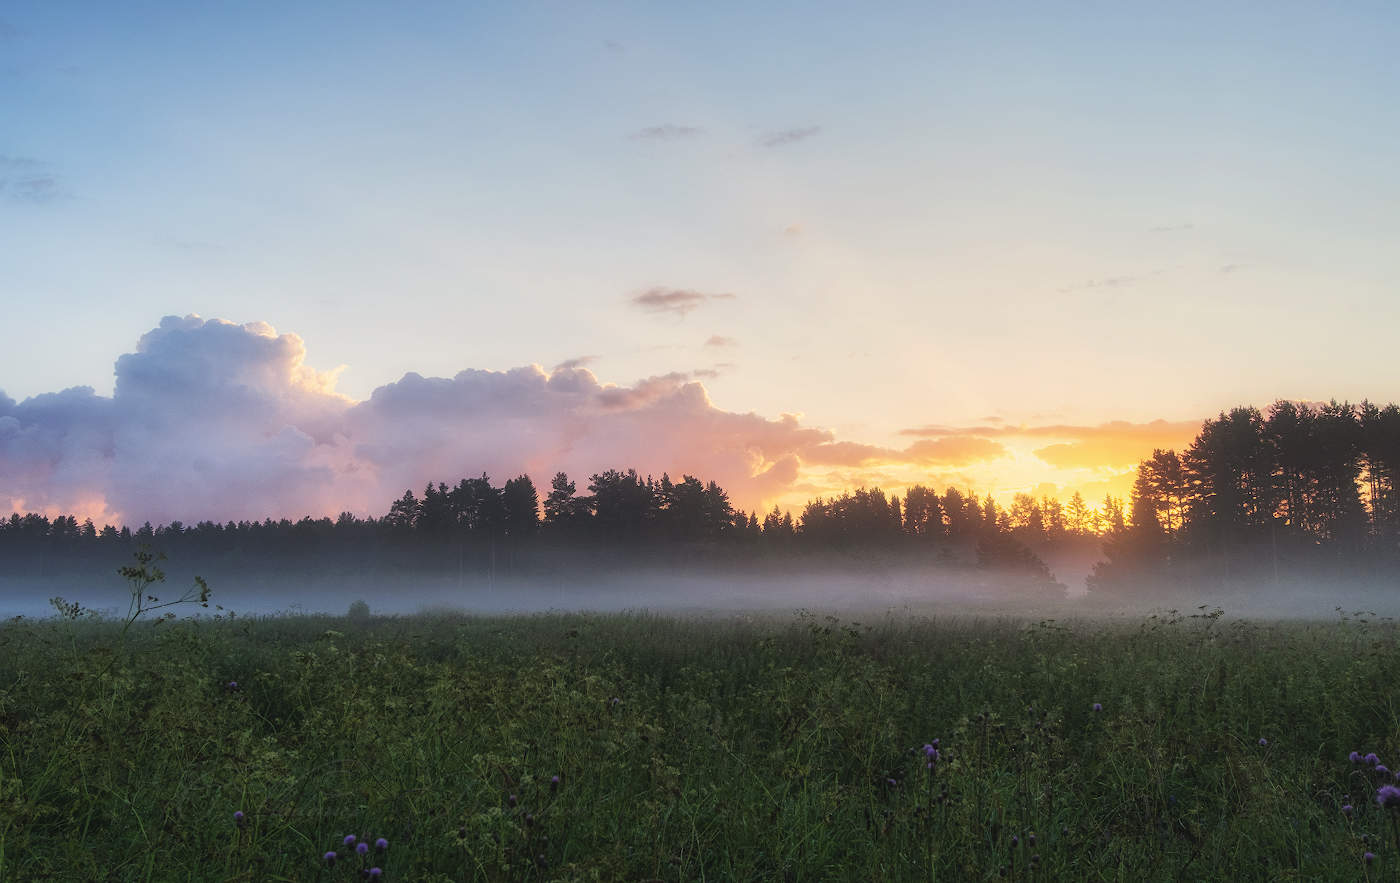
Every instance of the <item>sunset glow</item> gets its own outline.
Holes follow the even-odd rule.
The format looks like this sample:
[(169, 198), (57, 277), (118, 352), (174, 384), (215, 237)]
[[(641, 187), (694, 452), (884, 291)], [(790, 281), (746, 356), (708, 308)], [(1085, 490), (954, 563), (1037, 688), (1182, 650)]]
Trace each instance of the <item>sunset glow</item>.
[[(788, 508), (867, 485), (900, 495), (914, 483), (995, 495), (1126, 496), (1139, 458), (1188, 444), (1203, 420), (1240, 403), (1394, 397), (1400, 368), (1384, 347), (1355, 345), (1357, 323), (1382, 330), (1399, 322), (1400, 187), (1391, 158), (1400, 127), (1388, 108), (1398, 85), (1393, 10), (1292, 10), (1271, 16), (1215, 5), (1096, 10), (1052, 3), (1003, 12), (906, 4), (793, 16), (734, 3), (670, 9), (622, 4), (607, 15), (566, 6), (487, 10), (471, 5), (242, 6), (153, 4), (151, 22), (111, 7), (17, 2), (0, 13), (0, 263), (5, 344), (0, 350), (0, 493), (12, 508), (128, 521), (381, 513), (404, 488), (475, 474), (586, 477), (608, 467), (716, 479), (743, 509)], [(1315, 306), (1322, 297), (1348, 333), (1321, 328)]]

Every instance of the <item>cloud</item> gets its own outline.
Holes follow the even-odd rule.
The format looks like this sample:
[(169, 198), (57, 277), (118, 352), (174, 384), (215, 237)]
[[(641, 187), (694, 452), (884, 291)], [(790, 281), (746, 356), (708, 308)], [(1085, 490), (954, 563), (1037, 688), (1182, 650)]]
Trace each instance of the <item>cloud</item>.
[(1219, 272), (1222, 274), (1232, 274), (1247, 267), (1249, 265), (1237, 263), (1231, 263), (1219, 267)]
[(565, 360), (561, 362), (552, 369), (553, 372), (570, 371), (583, 367), (596, 361), (598, 357), (594, 355), (585, 355)]
[(737, 340), (731, 337), (717, 335), (713, 335), (706, 340), (704, 346), (709, 347), (732, 347), (737, 346)]
[(1007, 448), (997, 442), (980, 437), (966, 436), (937, 439), (926, 439), (915, 442), (906, 449), (905, 453), (912, 461), (926, 465), (957, 466), (1009, 456)]
[(803, 225), (799, 223), (794, 223), (784, 229), (784, 235), (791, 237), (801, 236), (804, 231)]
[(358, 403), (335, 392), (335, 373), (310, 368), (303, 340), (265, 325), (171, 316), (141, 338), (135, 350), (117, 359), (115, 392), (106, 398), (83, 386), (16, 402), (0, 393), (0, 502), (35, 511), (66, 512), (126, 523), (333, 515), (345, 510), (378, 515), (406, 488), (487, 472), (497, 483), (525, 471), (541, 486), (559, 469), (581, 480), (602, 469), (634, 467), (645, 474), (694, 474), (719, 481), (746, 510), (787, 491), (800, 477), (801, 453), (835, 441), (830, 431), (804, 426), (793, 414), (773, 418), (718, 409), (695, 378), (709, 371), (665, 374), (626, 385), (604, 384), (583, 366), (566, 364), (549, 373), (535, 364), (506, 371), (465, 370), (449, 378), (407, 374)]
[(1101, 289), (1117, 289), (1129, 287), (1150, 279), (1163, 275), (1168, 271), (1160, 269), (1144, 274), (1111, 276), (1092, 279), (1059, 288), (1058, 292), (1063, 294), (1086, 290)]
[(1032, 452), (1042, 461), (1059, 468), (1120, 468), (1134, 465), (1156, 448), (1181, 450), (1191, 442), (1202, 426), (1199, 420), (1172, 421), (1159, 419), (1142, 423), (1115, 421), (1092, 425), (1051, 424), (1022, 426), (994, 425), (963, 427), (932, 425), (902, 429), (901, 435), (939, 438), (943, 440), (970, 437), (1017, 439), (1042, 439), (1053, 443), (1035, 448)]
[(645, 127), (634, 133), (630, 137), (637, 140), (681, 140), (697, 137), (705, 133), (702, 128), (667, 123), (655, 126)]
[(45, 163), (29, 157), (0, 155), (0, 192), (16, 201), (32, 203), (45, 203), (53, 201), (65, 195), (57, 177), (45, 170)]
[(759, 144), (764, 147), (771, 148), (793, 144), (814, 137), (822, 131), (821, 126), (809, 126), (807, 127), (794, 128), (765, 134), (759, 138)]
[(708, 294), (690, 290), (654, 287), (629, 299), (633, 305), (654, 313), (673, 313), (683, 316), (709, 300), (734, 299), (735, 295), (727, 293)]
[(603, 47), (610, 52), (617, 54), (625, 53), (625, 46), (619, 42), (609, 39), (603, 41)]

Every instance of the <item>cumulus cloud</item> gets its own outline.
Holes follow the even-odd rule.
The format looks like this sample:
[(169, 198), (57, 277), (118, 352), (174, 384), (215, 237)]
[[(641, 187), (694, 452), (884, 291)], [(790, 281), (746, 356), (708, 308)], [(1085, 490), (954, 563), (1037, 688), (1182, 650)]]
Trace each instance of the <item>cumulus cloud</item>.
[(106, 398), (83, 386), (16, 402), (0, 393), (0, 499), (16, 510), (68, 512), (127, 523), (332, 515), (344, 510), (379, 515), (405, 488), (487, 472), (497, 483), (524, 471), (542, 485), (561, 468), (579, 480), (608, 467), (634, 467), (645, 473), (697, 474), (720, 482), (745, 509), (787, 490), (798, 478), (802, 452), (834, 441), (830, 432), (804, 426), (792, 414), (774, 418), (724, 411), (713, 404), (693, 372), (658, 375), (626, 386), (603, 383), (583, 366), (565, 365), (548, 372), (535, 365), (504, 371), (465, 370), (448, 379), (409, 373), (358, 403), (334, 392), (335, 373), (311, 369), (302, 340), (258, 322), (243, 325), (190, 316), (166, 318), (117, 361), (115, 392)]
[(630, 135), (635, 140), (657, 140), (666, 141), (690, 139), (703, 134), (704, 130), (698, 127), (666, 123), (661, 125), (645, 127)]
[(1002, 444), (985, 438), (970, 436), (936, 439), (926, 439), (915, 442), (906, 449), (905, 454), (911, 461), (926, 465), (959, 466), (1008, 456), (1009, 452)]
[(760, 137), (759, 142), (762, 147), (772, 148), (788, 145), (814, 137), (822, 131), (821, 126), (806, 126), (768, 133)]
[(633, 305), (652, 313), (671, 313), (683, 316), (710, 300), (734, 299), (735, 295), (729, 293), (707, 294), (692, 290), (655, 287), (632, 297), (630, 301)]

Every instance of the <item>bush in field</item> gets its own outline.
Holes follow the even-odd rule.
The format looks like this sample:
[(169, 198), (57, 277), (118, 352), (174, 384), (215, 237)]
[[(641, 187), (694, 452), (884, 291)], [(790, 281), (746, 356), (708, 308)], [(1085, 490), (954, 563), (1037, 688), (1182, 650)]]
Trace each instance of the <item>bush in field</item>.
[(356, 600), (350, 604), (347, 614), (347, 618), (352, 622), (357, 623), (367, 623), (371, 616), (369, 605), (363, 600)]

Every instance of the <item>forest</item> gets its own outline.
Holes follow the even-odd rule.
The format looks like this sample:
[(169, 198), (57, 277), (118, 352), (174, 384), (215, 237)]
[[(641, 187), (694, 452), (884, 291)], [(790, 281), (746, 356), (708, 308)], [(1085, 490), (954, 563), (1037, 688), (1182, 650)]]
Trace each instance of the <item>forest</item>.
[(1400, 562), (1400, 406), (1280, 401), (1265, 410), (1242, 405), (1207, 421), (1185, 451), (1157, 450), (1140, 463), (1127, 501), (1110, 496), (1093, 506), (1076, 493), (1066, 501), (1017, 493), (1008, 505), (968, 490), (911, 485), (901, 497), (875, 487), (807, 501), (800, 512), (747, 512), (734, 506), (718, 483), (683, 474), (680, 481), (614, 469), (592, 474), (583, 492), (566, 473), (556, 473), (543, 497), (528, 474), (494, 485), (486, 474), (407, 490), (379, 517), (315, 518), (100, 527), (73, 517), (15, 513), (0, 522), (0, 565), (11, 578), (42, 578), (104, 572), (143, 545), (176, 559), (223, 572), (296, 569), (432, 571), (523, 575), (592, 561), (618, 565), (678, 562), (691, 566), (840, 558), (1009, 569), (1053, 585), (1042, 557), (1076, 544), (1099, 552), (1087, 588), (1106, 595), (1149, 594), (1180, 586), (1223, 589), (1244, 578), (1301, 579), (1325, 574), (1384, 580)]

